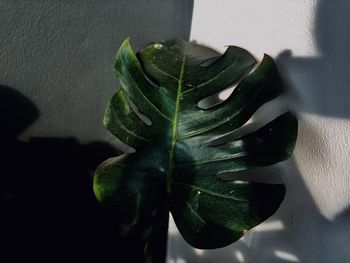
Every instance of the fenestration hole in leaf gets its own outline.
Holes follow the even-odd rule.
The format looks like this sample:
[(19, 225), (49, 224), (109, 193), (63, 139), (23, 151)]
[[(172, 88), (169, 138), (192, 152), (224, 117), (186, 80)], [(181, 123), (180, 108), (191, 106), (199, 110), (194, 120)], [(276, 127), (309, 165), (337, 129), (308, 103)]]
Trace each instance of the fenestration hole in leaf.
[[(283, 181), (280, 175), (281, 171), (282, 170), (278, 167), (265, 167), (263, 168), (255, 169), (248, 171), (242, 171), (232, 172), (228, 171), (220, 172), (217, 175), (217, 179), (221, 181), (229, 182), (233, 181), (237, 181), (254, 182), (272, 184), (279, 184), (283, 183)], [(267, 173), (270, 176), (266, 176)]]
[(231, 141), (242, 137), (245, 135), (252, 133), (260, 128), (264, 126), (265, 125), (261, 125), (261, 123), (255, 120), (254, 115), (247, 122), (240, 127), (229, 132), (208, 142), (209, 147), (214, 147), (225, 144)]
[(141, 120), (147, 125), (150, 126), (152, 125), (152, 120), (151, 122), (150, 118), (143, 114), (134, 102), (128, 97), (127, 99), (129, 103), (130, 106), (135, 113), (140, 119)]
[(221, 56), (214, 56), (216, 57), (212, 57), (204, 61), (199, 65), (202, 67), (207, 67), (211, 65), (221, 58)]
[(283, 98), (278, 97), (278, 98), (266, 103), (257, 110), (245, 124), (238, 128), (233, 130), (228, 133), (216, 138), (209, 142), (209, 146), (214, 146), (221, 145), (227, 142), (241, 137), (248, 134), (252, 133), (256, 131), (275, 119), (279, 116), (287, 112), (287, 109), (284, 104), (285, 102)]
[(124, 153), (128, 153), (127, 154), (131, 153), (135, 153), (136, 151), (135, 149), (127, 144), (123, 141), (118, 138), (115, 138), (115, 144), (117, 145), (118, 149), (119, 150)]
[[(258, 62), (253, 68), (244, 74), (242, 78), (233, 84), (231, 86), (221, 90), (199, 101), (197, 105), (200, 109), (209, 109), (220, 104), (229, 98), (241, 80), (242, 80), (253, 72), (260, 65)], [(212, 64), (216, 61), (222, 57), (217, 57), (209, 59), (201, 64), (201, 66), (205, 65), (205, 67), (206, 67)]]
[(233, 85), (235, 86), (232, 86), (217, 92), (199, 101), (197, 105), (200, 108), (206, 110), (204, 109), (209, 109), (215, 106), (220, 104), (226, 100), (232, 93), (234, 89), (235, 89), (237, 85)]
[[(160, 88), (160, 83), (157, 79), (153, 78), (147, 74), (144, 70), (142, 70), (142, 72), (145, 78), (150, 84), (156, 88)], [(138, 52), (137, 51), (136, 56), (142, 68), (143, 69), (144, 67), (143, 63), (140, 57), (140, 53)]]

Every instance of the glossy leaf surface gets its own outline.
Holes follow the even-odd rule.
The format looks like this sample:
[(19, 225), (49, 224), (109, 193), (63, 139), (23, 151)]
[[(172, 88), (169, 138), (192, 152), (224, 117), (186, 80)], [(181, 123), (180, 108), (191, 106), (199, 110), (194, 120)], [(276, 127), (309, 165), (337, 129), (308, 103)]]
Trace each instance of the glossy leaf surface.
[[(224, 54), (220, 55), (211, 49), (178, 39), (174, 39), (150, 45), (136, 55), (131, 48), (128, 40), (124, 41), (118, 52), (114, 69), (121, 87), (113, 97), (107, 106), (104, 123), (108, 130), (121, 140), (136, 150), (136, 152), (107, 160), (97, 168), (94, 183), (94, 190), (97, 198), (102, 204), (119, 211), (121, 221), (130, 224), (134, 224), (164, 207), (170, 210), (183, 237), (193, 246), (199, 248), (215, 248), (225, 246), (237, 240), (248, 230), (270, 217), (278, 208), (284, 196), (285, 190), (283, 185), (238, 181), (224, 182), (217, 178), (218, 173), (240, 171), (273, 164), (285, 160), (292, 154), (297, 136), (297, 121), (289, 111), (255, 132), (214, 147), (210, 142), (245, 124), (259, 107), (278, 96), (282, 90), (282, 84), (275, 64), (271, 57), (265, 55), (262, 61), (252, 73), (248, 74), (257, 62), (246, 50), (230, 45)], [(223, 102), (207, 109), (198, 108), (198, 102), (207, 97), (236, 83), (239, 83), (231, 95)], [(133, 104), (151, 121), (147, 125), (134, 110)]]

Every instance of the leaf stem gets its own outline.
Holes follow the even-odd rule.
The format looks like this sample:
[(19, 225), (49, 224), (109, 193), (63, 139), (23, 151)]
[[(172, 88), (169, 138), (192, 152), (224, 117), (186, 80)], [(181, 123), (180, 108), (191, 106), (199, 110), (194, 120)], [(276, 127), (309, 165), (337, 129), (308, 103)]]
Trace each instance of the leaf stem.
[(163, 263), (166, 261), (167, 249), (168, 230), (169, 216), (169, 210), (167, 206), (159, 209), (156, 214), (154, 219), (152, 231), (150, 239), (147, 243), (147, 247), (145, 250), (145, 263)]

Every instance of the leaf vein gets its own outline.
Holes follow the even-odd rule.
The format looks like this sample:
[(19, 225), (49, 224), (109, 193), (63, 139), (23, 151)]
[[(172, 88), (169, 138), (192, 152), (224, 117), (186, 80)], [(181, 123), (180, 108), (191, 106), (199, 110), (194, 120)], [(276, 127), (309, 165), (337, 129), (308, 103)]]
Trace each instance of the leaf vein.
[(180, 185), (184, 185), (184, 186), (192, 188), (199, 191), (210, 195), (227, 199), (229, 199), (240, 202), (246, 202), (247, 200), (242, 199), (229, 196), (214, 192), (200, 187), (198, 187), (194, 185), (181, 182), (175, 182), (175, 181), (172, 183)]

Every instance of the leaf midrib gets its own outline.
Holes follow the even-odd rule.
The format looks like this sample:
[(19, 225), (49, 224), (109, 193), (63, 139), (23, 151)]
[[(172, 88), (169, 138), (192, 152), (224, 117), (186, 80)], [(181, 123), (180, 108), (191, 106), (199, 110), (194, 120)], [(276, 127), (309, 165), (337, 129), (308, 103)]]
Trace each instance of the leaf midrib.
[(186, 48), (184, 48), (184, 52), (179, 76), (178, 81), (178, 85), (176, 101), (174, 115), (171, 128), (172, 128), (171, 139), (169, 153), (169, 158), (168, 169), (166, 179), (166, 190), (169, 195), (171, 192), (172, 173), (174, 164), (174, 150), (177, 138), (177, 129), (178, 117), (180, 106), (180, 101), (182, 94), (182, 89), (184, 72), (185, 66), (186, 52)]

